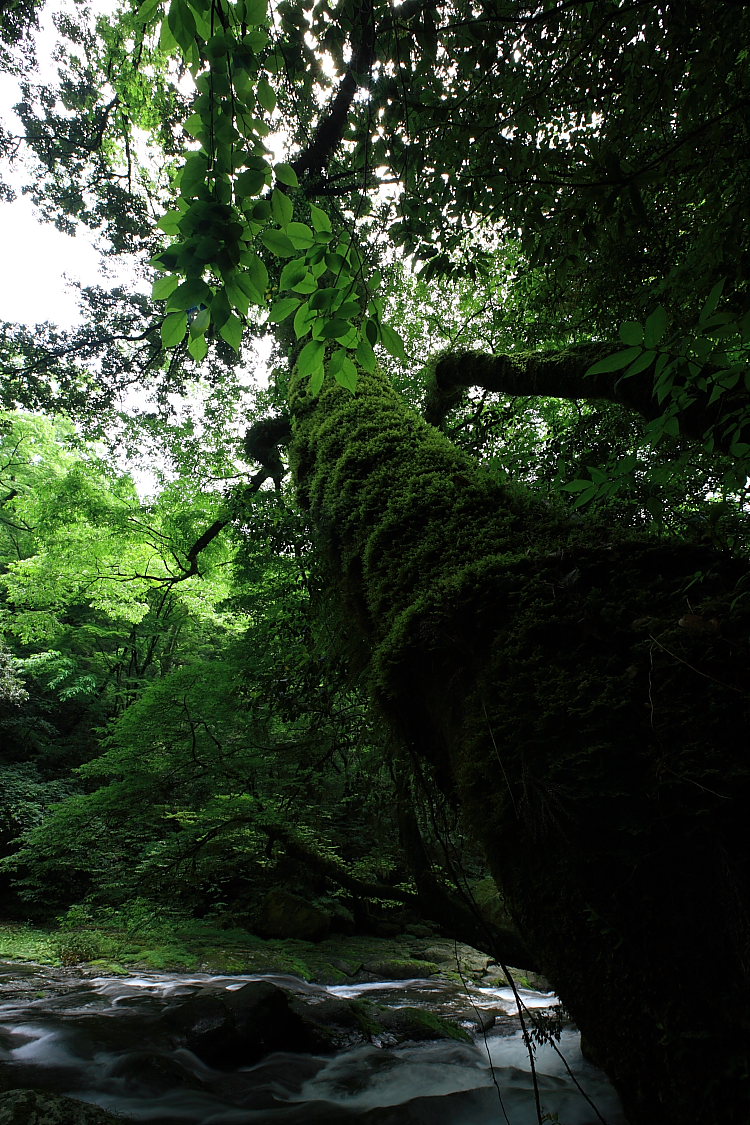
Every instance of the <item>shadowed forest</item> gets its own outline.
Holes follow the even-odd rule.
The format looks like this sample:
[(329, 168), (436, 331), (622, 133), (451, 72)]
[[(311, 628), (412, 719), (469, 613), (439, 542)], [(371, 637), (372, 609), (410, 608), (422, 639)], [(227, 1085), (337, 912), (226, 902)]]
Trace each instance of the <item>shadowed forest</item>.
[(110, 10), (0, 0), (0, 69), (19, 84), (16, 105), (0, 125), (0, 200), (28, 195), (42, 220), (75, 237), (94, 237), (102, 256), (99, 277), (79, 286), (80, 321), (65, 329), (42, 307), (34, 325), (2, 322), (0, 350), (0, 876), (9, 957), (15, 941), (64, 965), (198, 969), (208, 956), (217, 972), (248, 969), (239, 946), (266, 938), (277, 970), (316, 980), (295, 944), (437, 934), (548, 981), (581, 1031), (587, 1057), (608, 1074), (631, 1125), (745, 1125), (750, 1101), (748, 751), (750, 376), (750, 9), (733, 3), (539, 1), (145, 0)]

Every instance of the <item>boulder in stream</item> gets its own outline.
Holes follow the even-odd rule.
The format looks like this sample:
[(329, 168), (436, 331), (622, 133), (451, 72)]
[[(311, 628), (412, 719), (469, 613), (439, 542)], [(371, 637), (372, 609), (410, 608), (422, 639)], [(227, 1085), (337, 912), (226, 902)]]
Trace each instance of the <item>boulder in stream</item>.
[(283, 989), (265, 981), (254, 981), (234, 990), (206, 988), (188, 998), (170, 1005), (164, 1016), (165, 1023), (202, 1061), (219, 1069), (250, 1065), (270, 1052), (281, 1050), (304, 1050), (307, 1046), (304, 1024), (290, 1008), (290, 997)]
[(268, 982), (254, 981), (233, 990), (206, 988), (191, 997), (173, 1003), (164, 1013), (164, 1022), (171, 1034), (208, 1065), (220, 1069), (251, 1065), (274, 1051), (323, 1053), (370, 1043), (396, 1043), (442, 1039), (468, 1040), (469, 1036), (459, 1027), (424, 1010), (410, 1007), (384, 1008), (367, 1000), (324, 997), (311, 1001)]

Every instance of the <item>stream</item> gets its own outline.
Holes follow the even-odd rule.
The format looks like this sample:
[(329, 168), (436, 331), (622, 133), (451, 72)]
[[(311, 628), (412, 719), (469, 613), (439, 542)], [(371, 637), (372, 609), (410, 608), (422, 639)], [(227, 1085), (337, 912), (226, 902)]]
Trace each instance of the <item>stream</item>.
[[(384, 981), (334, 986), (313, 985), (293, 977), (277, 975), (220, 976), (148, 973), (141, 976), (88, 978), (39, 966), (0, 962), (0, 1076), (8, 1086), (38, 1088), (95, 1103), (135, 1121), (169, 1125), (330, 1125), (349, 1122), (376, 1125), (538, 1125), (529, 1061), (511, 989), (433, 980)], [(222, 995), (259, 981), (270, 983), (308, 1004), (365, 997), (389, 1008), (417, 1007), (455, 1021), (472, 1032), (474, 1044), (445, 1040), (395, 1045), (387, 1034), (367, 1045), (357, 1044), (328, 1054), (273, 1051), (252, 1065), (218, 1069), (209, 1065), (165, 1031), (165, 1013), (201, 994)], [(617, 1097), (603, 1073), (582, 1058), (577, 1031), (566, 1025), (557, 1044), (534, 1047), (540, 1102), (547, 1121), (570, 1125), (627, 1125)], [(556, 1006), (555, 995), (521, 989), (522, 1002), (530, 1012)], [(483, 1035), (478, 1027), (495, 1022)]]

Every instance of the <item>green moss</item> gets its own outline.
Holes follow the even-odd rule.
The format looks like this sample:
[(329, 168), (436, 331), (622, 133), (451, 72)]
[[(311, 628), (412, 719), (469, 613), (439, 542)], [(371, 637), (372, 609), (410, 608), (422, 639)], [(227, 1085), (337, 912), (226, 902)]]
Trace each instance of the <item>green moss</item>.
[(95, 969), (102, 975), (111, 976), (126, 976), (131, 972), (129, 968), (119, 962), (105, 959), (96, 959), (89, 962), (90, 968)]
[[(329, 382), (315, 400), (307, 397), (302, 380), (292, 384), (294, 439), (291, 453), (298, 493), (326, 554), (348, 632), (359, 626), (373, 695), (399, 735), (460, 803), (467, 823), (484, 848), (508, 910), (575, 1018), (643, 1119), (672, 1124), (700, 1113), (706, 1122), (739, 1122), (741, 1052), (738, 1046), (749, 1008), (746, 948), (748, 866), (745, 819), (750, 790), (750, 766), (746, 752), (749, 612), (733, 590), (745, 567), (705, 549), (625, 536), (586, 519), (571, 523), (532, 493), (491, 479), (405, 406), (382, 374), (362, 375), (356, 396)], [(697, 1009), (684, 985), (695, 963), (726, 964), (730, 981), (709, 1013)], [(719, 626), (686, 626), (685, 614)]]
[(421, 1041), (427, 1039), (442, 1039), (446, 1038), (461, 1042), (472, 1043), (472, 1037), (467, 1031), (451, 1021), (446, 1020), (425, 1009), (406, 1006), (395, 1010), (399, 1031), (405, 1036)]
[(58, 965), (60, 961), (50, 931), (24, 925), (6, 923), (0, 925), (0, 958), (13, 960), (38, 962)]
[(179, 946), (168, 945), (155, 948), (143, 949), (138, 953), (137, 965), (161, 971), (181, 972), (191, 970), (199, 970), (200, 962), (197, 955), (189, 952)]
[(383, 1034), (384, 1029), (380, 1014), (384, 1010), (369, 1000), (356, 999), (350, 1002), (350, 1009), (354, 1014), (357, 1024), (364, 1035), (372, 1040)]

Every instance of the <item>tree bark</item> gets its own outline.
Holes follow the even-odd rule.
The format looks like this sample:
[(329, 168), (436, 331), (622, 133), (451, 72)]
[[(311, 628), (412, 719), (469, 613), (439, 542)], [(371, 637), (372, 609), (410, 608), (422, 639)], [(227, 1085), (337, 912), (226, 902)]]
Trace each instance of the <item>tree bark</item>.
[(291, 402), (294, 430), (291, 454), (298, 494), (317, 531), (341, 597), (342, 633), (359, 630), (370, 649), (370, 689), (393, 726), (460, 802), (520, 932), (621, 1094), (631, 1125), (746, 1125), (748, 1103), (750, 841), (746, 815), (750, 785), (747, 744), (750, 595), (744, 566), (707, 549), (617, 535), (608, 528), (583, 521), (573, 526), (522, 488), (498, 484), (407, 408), (383, 376), (362, 374), (356, 396), (330, 383), (313, 399), (302, 379), (293, 384)]
[[(625, 345), (593, 343), (548, 352), (520, 353), (501, 355), (468, 351), (446, 353), (439, 357), (426, 392), (424, 410), (425, 418), (442, 430), (448, 413), (459, 404), (466, 389), (476, 386), (497, 393), (523, 397), (544, 396), (579, 401), (599, 399), (617, 403), (649, 420), (664, 414), (669, 400), (660, 404), (655, 395), (653, 367), (628, 378), (621, 371), (587, 374), (587, 368), (622, 349)], [(704, 387), (692, 380), (689, 387), (683, 375), (675, 380), (685, 396), (679, 411), (680, 432), (688, 438), (700, 440), (713, 439), (713, 449), (727, 453), (736, 442), (748, 442), (750, 427), (744, 422), (737, 432), (737, 421), (731, 422), (734, 410), (747, 409), (747, 393), (745, 389), (730, 391), (711, 401), (716, 385), (712, 377), (720, 373), (707, 366), (703, 371)]]

